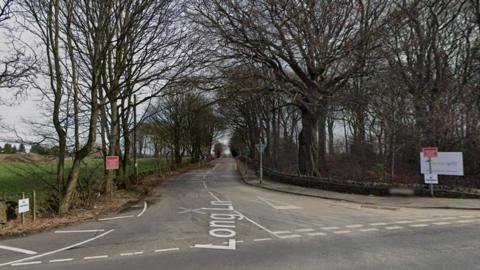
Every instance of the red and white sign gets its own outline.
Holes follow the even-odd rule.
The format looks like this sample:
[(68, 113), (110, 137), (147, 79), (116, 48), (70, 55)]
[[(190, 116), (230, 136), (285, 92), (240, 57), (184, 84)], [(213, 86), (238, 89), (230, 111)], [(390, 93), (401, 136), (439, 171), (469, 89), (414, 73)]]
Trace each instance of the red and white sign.
[(119, 156), (107, 156), (106, 159), (106, 169), (109, 170), (114, 170), (119, 169)]
[(429, 158), (434, 158), (438, 156), (438, 148), (436, 147), (426, 147), (422, 149), (423, 155), (424, 157)]

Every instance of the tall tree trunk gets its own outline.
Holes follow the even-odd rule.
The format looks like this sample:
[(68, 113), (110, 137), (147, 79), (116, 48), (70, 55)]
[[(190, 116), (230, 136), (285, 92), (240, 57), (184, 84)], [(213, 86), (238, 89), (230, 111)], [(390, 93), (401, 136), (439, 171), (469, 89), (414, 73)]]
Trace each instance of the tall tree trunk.
[[(118, 108), (117, 103), (114, 97), (110, 103), (111, 113), (111, 126), (109, 142), (110, 142), (109, 147), (109, 156), (113, 156), (117, 155), (117, 144), (119, 135), (117, 127), (119, 123), (118, 112)], [(105, 183), (105, 194), (111, 199), (113, 195), (113, 184), (114, 172), (113, 170), (109, 170), (106, 175), (104, 183)]]
[(54, 91), (53, 118), (54, 127), (57, 133), (59, 146), (57, 166), (57, 185), (59, 201), (62, 199), (63, 190), (65, 186), (65, 175), (64, 177), (65, 169), (66, 143), (66, 137), (67, 135), (60, 118), (60, 114), (63, 94), (62, 84), (61, 62), (59, 52), (59, 22), (60, 4), (59, 0), (49, 2), (49, 6), (47, 30), (48, 36), (46, 41), (47, 51), (47, 57), (49, 68), (50, 83), (53, 91)]
[(299, 174), (303, 175), (314, 176), (318, 175), (318, 170), (316, 164), (316, 154), (315, 135), (315, 131), (317, 127), (317, 122), (316, 115), (307, 109), (301, 109), (302, 123), (302, 128), (299, 134), (298, 138), (299, 142), (298, 161), (298, 168)]
[(317, 156), (317, 160), (319, 167), (322, 171), (326, 169), (326, 146), (327, 140), (326, 127), (328, 112), (327, 103), (325, 97), (323, 100), (322, 98), (322, 103), (319, 108), (318, 113), (317, 127), (318, 133)]
[(328, 152), (329, 156), (333, 156), (335, 155), (334, 142), (334, 127), (335, 121), (332, 116), (329, 116), (327, 121), (328, 121), (327, 125), (328, 133)]

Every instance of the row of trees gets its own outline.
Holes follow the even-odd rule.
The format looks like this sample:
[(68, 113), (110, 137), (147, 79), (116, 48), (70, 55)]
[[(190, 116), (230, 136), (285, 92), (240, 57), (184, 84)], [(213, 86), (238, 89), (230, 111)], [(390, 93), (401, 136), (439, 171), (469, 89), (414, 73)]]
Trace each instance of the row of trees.
[(0, 148), (0, 153), (9, 154), (13, 154), (18, 152), (23, 153), (27, 152), (26, 151), (25, 146), (24, 144), (20, 144), (18, 150), (16, 145), (13, 145), (9, 143), (5, 143), (2, 149), (1, 145)]
[[(156, 154), (169, 152), (178, 163), (186, 150), (194, 161), (207, 152), (206, 147), (211, 146), (218, 125), (213, 123), (211, 128), (202, 128), (203, 134), (193, 132), (201, 122), (210, 125), (212, 113), (209, 109), (199, 108), (200, 104), (208, 106), (201, 97), (189, 97), (185, 101), (203, 113), (184, 115), (179, 128), (182, 134), (171, 136), (169, 128), (163, 128), (176, 121), (176, 113), (169, 115), (161, 105), (181, 99), (184, 91), (178, 88), (178, 83), (200, 72), (204, 67), (196, 63), (203, 61), (201, 52), (204, 48), (200, 34), (189, 27), (184, 1), (161, 0), (20, 0), (13, 3), (8, 0), (8, 8), (13, 11), (8, 28), (23, 34), (16, 39), (16, 44), (27, 44), (36, 62), (31, 65), (33, 71), (26, 84), (32, 94), (35, 90), (41, 94), (43, 110), (50, 120), (45, 123), (31, 122), (34, 132), (41, 137), (36, 140), (56, 146), (58, 161), (56, 171), (56, 197), (59, 214), (67, 213), (75, 201), (81, 164), (94, 151), (100, 151), (102, 156), (117, 155), (121, 157), (121, 168), (117, 172), (105, 171), (102, 181), (104, 195), (111, 197), (114, 189), (114, 177), (124, 186), (131, 187), (128, 176), (132, 153), (137, 147), (133, 133), (134, 129), (145, 130), (152, 142), (158, 146), (155, 150)], [(136, 108), (147, 108), (146, 112), (134, 120)], [(65, 159), (72, 156), (72, 162), (66, 165)]]
[(142, 124), (143, 136), (148, 142), (153, 145), (153, 150), (155, 156), (163, 155), (171, 158), (174, 163), (181, 164), (184, 156), (190, 157), (193, 163), (210, 157), (211, 150), (216, 140), (225, 128), (223, 120), (216, 114), (208, 99), (201, 92), (190, 89), (184, 93), (181, 93), (176, 89), (175, 94), (159, 99), (156, 104), (147, 110), (148, 116)]
[(254, 157), (254, 144), (261, 141), (268, 143), (267, 157), (272, 166), (297, 172), (304, 175), (350, 174), (358, 178), (371, 177), (393, 181), (396, 172), (417, 175), (419, 153), (422, 146), (436, 146), (445, 151), (464, 151), (466, 173), (471, 176), (480, 174), (480, 167), (478, 162), (480, 127), (479, 63), (480, 5), (479, 0), (394, 0), (326, 1), (250, 0), (244, 1), (222, 0), (201, 0), (194, 11), (196, 22), (203, 26), (204, 34), (221, 44), (223, 49), (217, 52), (218, 59), (227, 59), (238, 64), (223, 72), (225, 79), (221, 95), (228, 96), (232, 92), (239, 94), (239, 99), (226, 101), (223, 110), (234, 131), (231, 143), (236, 152), (248, 152)]
[[(19, 81), (40, 92), (50, 123), (32, 123), (44, 141), (52, 141), (58, 146), (57, 187), (60, 213), (66, 213), (72, 205), (82, 162), (97, 147), (103, 155), (121, 155), (121, 170), (116, 173), (109, 171), (104, 173), (104, 194), (112, 195), (114, 176), (128, 186), (129, 162), (133, 150), (151, 148), (154, 155), (165, 155), (179, 163), (187, 154), (195, 161), (208, 155), (216, 137), (226, 121), (232, 131), (232, 153), (247, 153), (254, 158), (256, 142), (267, 143), (267, 164), (306, 175), (346, 174), (364, 175), (373, 168), (381, 179), (393, 178), (396, 170), (416, 171), (420, 147), (429, 145), (438, 146), (443, 150), (465, 151), (468, 175), (478, 174), (480, 99), (478, 88), (480, 5), (479, 0), (331, 0), (327, 1), (253, 0), (205, 0), (185, 1), (163, 0), (18, 0), (13, 7), (17, 11), (15, 25), (29, 32), (18, 43), (35, 43), (34, 74)], [(73, 156), (72, 168), (65, 168), (65, 157)], [(135, 122), (135, 108), (147, 108)], [(139, 145), (131, 133), (133, 129), (139, 130)], [(215, 108), (223, 115), (223, 121), (216, 115)]]

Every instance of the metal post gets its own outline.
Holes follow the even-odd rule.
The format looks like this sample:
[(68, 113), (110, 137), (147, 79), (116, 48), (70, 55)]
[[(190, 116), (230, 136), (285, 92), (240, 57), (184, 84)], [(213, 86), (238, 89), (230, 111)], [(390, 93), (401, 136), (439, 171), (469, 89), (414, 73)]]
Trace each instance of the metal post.
[[(432, 160), (430, 156), (428, 161), (429, 163), (429, 173), (431, 176), (432, 172), (432, 163), (431, 165)], [(430, 191), (431, 197), (434, 197), (434, 186), (433, 184), (429, 184), (430, 186)]]
[(36, 220), (36, 191), (34, 190), (32, 195), (33, 199), (32, 197), (33, 201), (33, 205), (32, 210), (33, 220), (34, 224)]
[(260, 184), (262, 184), (263, 180), (263, 157), (262, 159), (263, 155), (263, 151), (260, 151), (260, 167), (259, 171), (260, 177)]
[(137, 102), (136, 95), (134, 95), (134, 103), (133, 107), (134, 111), (133, 110), (134, 117), (134, 121), (133, 140), (133, 153), (134, 171), (134, 177), (136, 185), (138, 185), (138, 173), (137, 154), (137, 119), (136, 104)]
[[(25, 225), (25, 213), (23, 213), (25, 212), (21, 213), (21, 219), (22, 225)], [(25, 199), (25, 195), (23, 191), (22, 194), (22, 199)]]

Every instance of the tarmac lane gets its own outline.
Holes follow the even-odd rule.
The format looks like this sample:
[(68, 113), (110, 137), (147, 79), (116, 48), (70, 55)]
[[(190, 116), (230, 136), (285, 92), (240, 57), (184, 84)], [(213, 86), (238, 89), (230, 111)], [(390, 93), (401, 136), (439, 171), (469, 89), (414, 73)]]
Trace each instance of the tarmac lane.
[[(429, 209), (388, 209), (366, 208), (356, 204), (282, 193), (249, 186), (241, 182), (233, 159), (217, 159), (212, 168), (195, 170), (173, 178), (153, 190), (145, 200), (121, 213), (113, 214), (88, 223), (25, 237), (0, 241), (0, 266), (30, 269), (135, 269), (367, 269), (478, 269), (480, 241), (477, 233), (480, 223), (480, 213), (476, 211)], [(3, 250), (2, 246), (18, 248)]]

